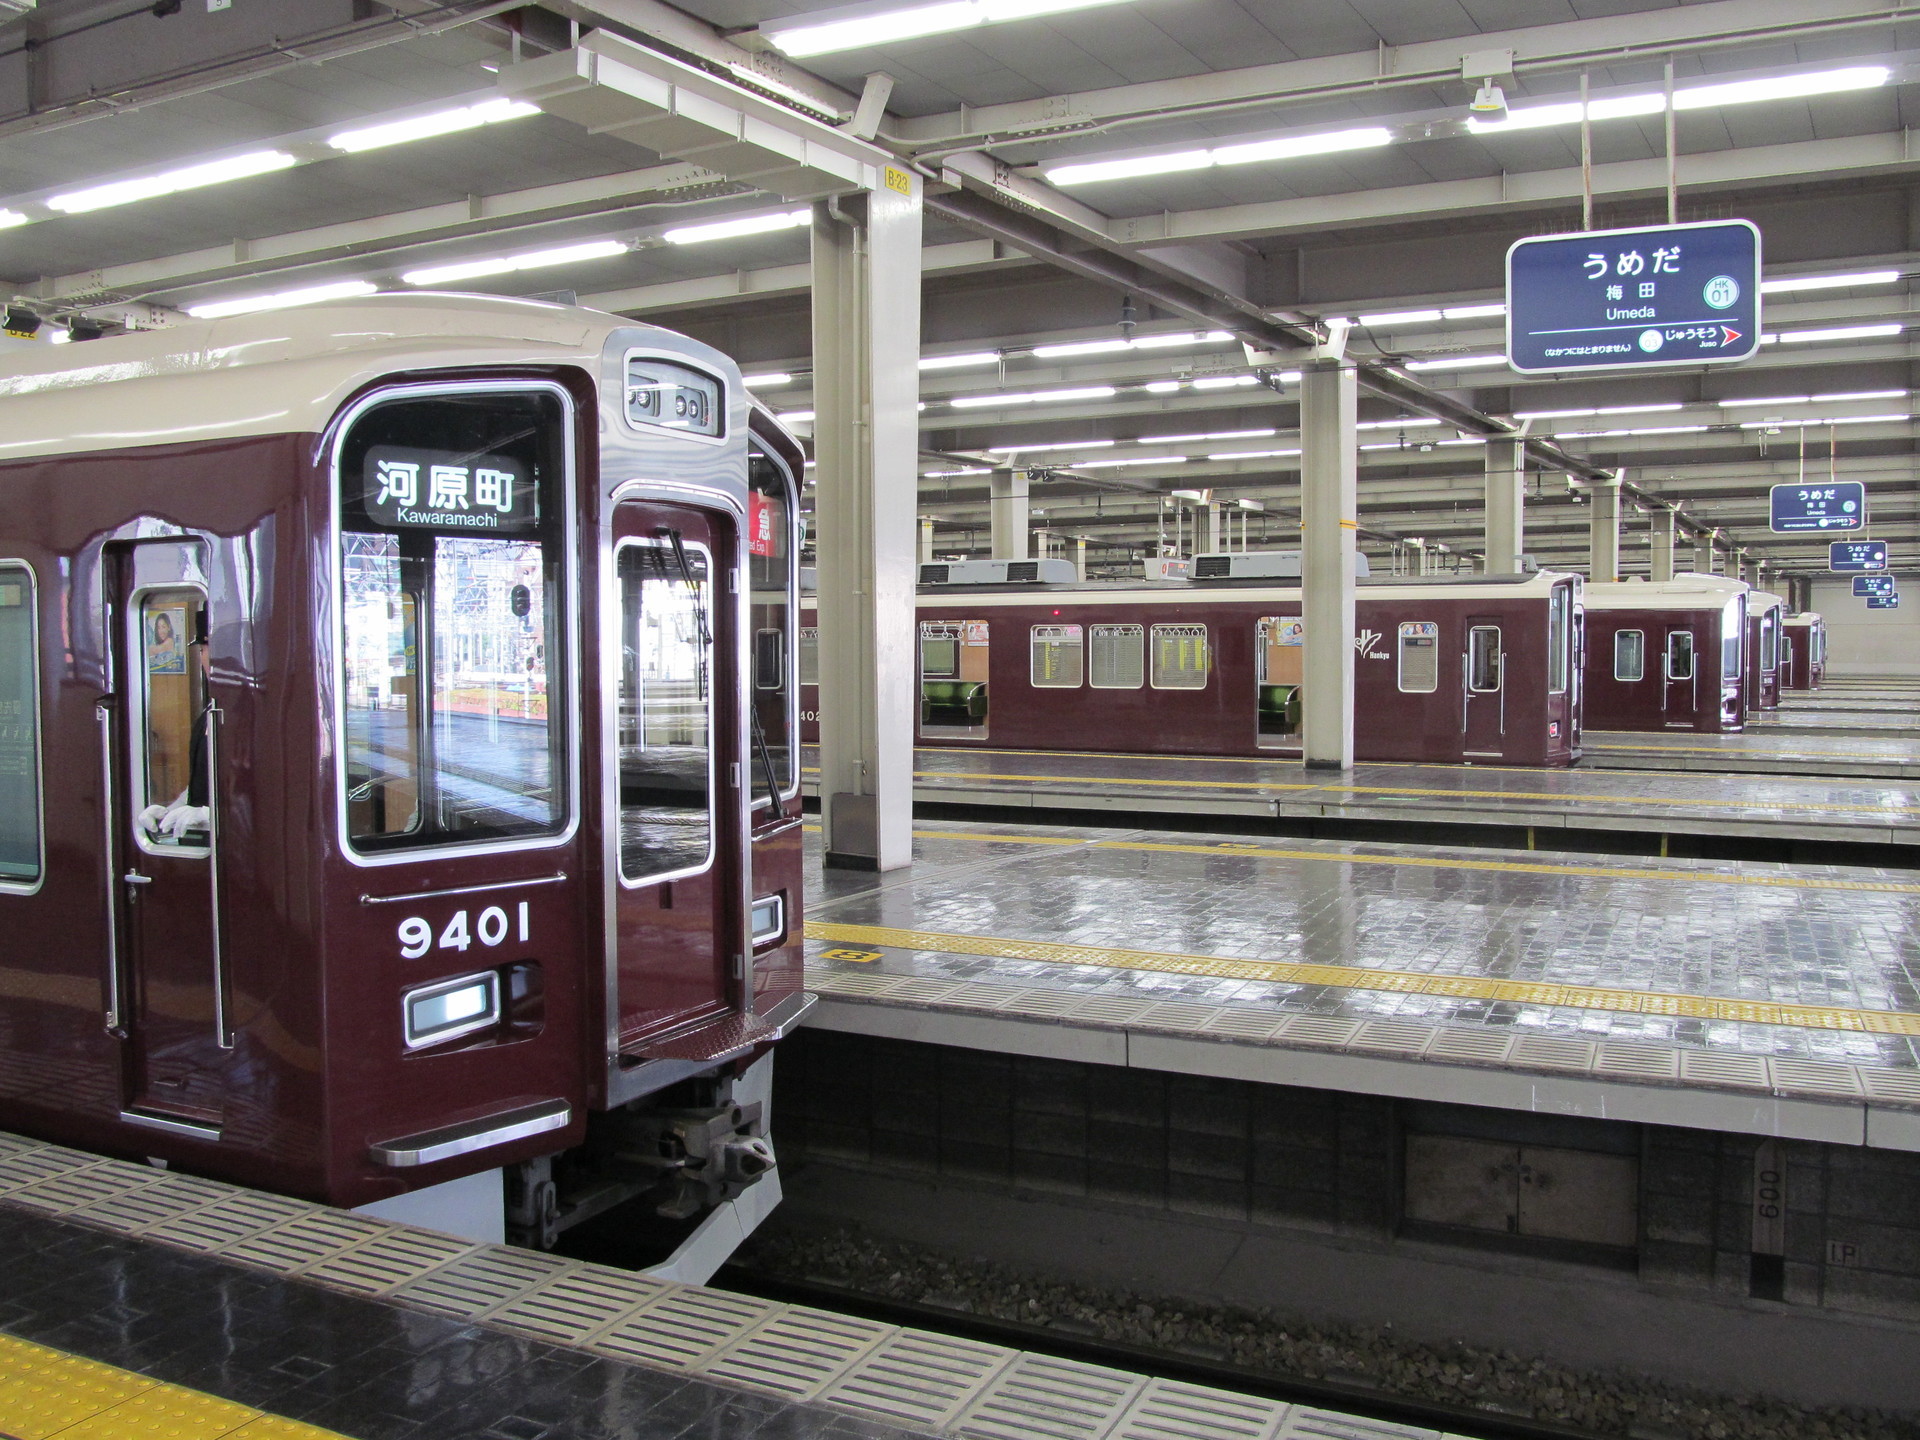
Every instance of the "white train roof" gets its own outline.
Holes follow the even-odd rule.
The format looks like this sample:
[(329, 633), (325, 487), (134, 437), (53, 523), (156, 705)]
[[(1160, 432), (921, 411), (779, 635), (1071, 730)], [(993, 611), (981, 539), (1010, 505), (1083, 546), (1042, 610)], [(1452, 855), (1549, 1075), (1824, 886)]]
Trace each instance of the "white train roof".
[(1823, 618), (1818, 612), (1802, 612), (1798, 614), (1785, 616), (1784, 624), (1807, 625), (1824, 623)]
[[(1042, 605), (1064, 601), (1075, 604), (1207, 605), (1225, 603), (1293, 603), (1302, 599), (1299, 584), (1281, 585), (1242, 582), (1096, 583), (1068, 585), (920, 586), (918, 600), (921, 608), (947, 602), (970, 609)], [(1356, 593), (1360, 600), (1425, 601), (1475, 599), (1545, 598), (1558, 583), (1573, 580), (1578, 593), (1580, 577), (1567, 572), (1542, 571), (1509, 578), (1472, 577), (1446, 581), (1391, 579), (1357, 582)]]
[(1587, 584), (1583, 594), (1584, 606), (1591, 611), (1624, 609), (1685, 610), (1719, 608), (1737, 595), (1749, 593), (1749, 583), (1729, 577), (1701, 574), (1680, 574), (1670, 581), (1659, 582), (1636, 580)]

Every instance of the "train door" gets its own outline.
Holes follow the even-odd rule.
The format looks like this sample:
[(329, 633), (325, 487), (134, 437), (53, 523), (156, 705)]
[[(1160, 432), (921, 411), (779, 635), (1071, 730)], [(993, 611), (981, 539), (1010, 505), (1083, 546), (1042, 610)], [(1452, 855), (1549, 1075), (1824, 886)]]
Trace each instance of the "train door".
[(1693, 726), (1697, 716), (1697, 677), (1699, 668), (1694, 631), (1690, 628), (1670, 628), (1666, 631), (1663, 668), (1662, 714), (1664, 723), (1670, 726)]
[(619, 824), (610, 839), (619, 894), (616, 901), (617, 1043), (623, 1054), (653, 1055), (658, 1041), (698, 1022), (726, 1016), (735, 997), (744, 937), (741, 818), (742, 756), (735, 753), (732, 697), (738, 694), (730, 592), (733, 540), (716, 517), (698, 509), (628, 501), (613, 516), (614, 622), (620, 643), (616, 725)]
[(1256, 635), (1256, 723), (1257, 745), (1261, 748), (1299, 750), (1300, 743), (1303, 667), (1303, 621), (1298, 617), (1265, 617), (1258, 621)]
[(100, 707), (111, 815), (108, 858), (115, 904), (111, 933), (113, 1026), (126, 1037), (126, 1108), (130, 1113), (216, 1130), (222, 1125), (231, 1034), (222, 942), (219, 841), (221, 800), (219, 757), (223, 714), (208, 655), (206, 547), (196, 540), (142, 542), (111, 557), (109, 615), (115, 692)]
[(1504, 654), (1501, 627), (1493, 618), (1470, 618), (1467, 623), (1467, 647), (1463, 668), (1463, 751), (1466, 758), (1504, 758), (1505, 717)]

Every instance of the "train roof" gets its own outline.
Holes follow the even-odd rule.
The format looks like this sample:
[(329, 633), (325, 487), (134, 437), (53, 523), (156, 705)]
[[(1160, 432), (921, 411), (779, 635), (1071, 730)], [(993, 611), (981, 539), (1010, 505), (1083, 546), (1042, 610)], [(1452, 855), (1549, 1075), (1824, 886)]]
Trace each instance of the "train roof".
[[(1191, 604), (1217, 599), (1294, 601), (1300, 598), (1300, 584), (1257, 580), (1186, 582), (1117, 581), (1058, 584), (925, 585), (917, 588), (921, 604), (946, 596), (965, 597), (970, 604), (998, 606), (1044, 603), (1045, 598), (1069, 596), (1084, 602)], [(1388, 591), (1398, 600), (1545, 597), (1561, 582), (1581, 580), (1570, 572), (1541, 571), (1522, 575), (1439, 577), (1383, 577), (1357, 580), (1355, 589), (1364, 598), (1383, 598)]]
[(1788, 607), (1788, 601), (1778, 594), (1753, 590), (1748, 594), (1748, 603), (1749, 613), (1775, 608), (1785, 611)]
[[(324, 430), (345, 398), (369, 384), (395, 374), (509, 365), (574, 365), (598, 376), (611, 337), (626, 330), (634, 341), (718, 367), (741, 396), (736, 369), (719, 351), (666, 330), (580, 307), (506, 297), (428, 292), (378, 295), (213, 320), (201, 320), (62, 346), (30, 347), (0, 355), (0, 460), (277, 434), (317, 433)], [(759, 405), (753, 428), (778, 427)]]
[(1747, 583), (1730, 577), (1700, 574), (1680, 574), (1670, 581), (1646, 581), (1638, 580), (1593, 583), (1586, 586), (1583, 596), (1585, 607), (1590, 610), (1644, 609), (1667, 610), (1720, 608), (1736, 595), (1748, 593), (1751, 588)]
[(1802, 613), (1784, 616), (1783, 623), (1788, 624), (1824, 624), (1822, 615), (1817, 612), (1800, 612)]

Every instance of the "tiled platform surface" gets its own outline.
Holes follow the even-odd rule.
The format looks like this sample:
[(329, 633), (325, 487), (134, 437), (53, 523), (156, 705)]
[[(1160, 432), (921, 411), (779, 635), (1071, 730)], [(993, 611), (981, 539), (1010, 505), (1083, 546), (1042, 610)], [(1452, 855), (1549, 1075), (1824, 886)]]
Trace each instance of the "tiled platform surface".
[(1778, 775), (1920, 780), (1920, 734), (1838, 730), (1786, 733), (1756, 729), (1730, 735), (1587, 730), (1583, 737), (1582, 770), (1622, 768), (1642, 770), (1699, 771), (1720, 775)]
[(1920, 1149), (1920, 883), (1901, 870), (1619, 859), (1600, 864), (1514, 852), (1303, 841), (1262, 842), (1135, 830), (953, 824), (919, 828), (915, 867), (882, 875), (828, 871), (809, 907), (809, 984), (824, 1000), (815, 1024), (873, 1034), (1165, 1070), (1905, 1149)]
[(921, 802), (1082, 810), (1105, 816), (1173, 813), (1432, 822), (1550, 829), (1728, 835), (1867, 843), (1920, 844), (1920, 784), (1818, 777), (1604, 772), (1432, 765), (1361, 765), (1339, 781), (1312, 776), (1296, 761), (943, 748), (916, 751), (915, 797)]
[(0, 1332), (361, 1440), (884, 1440), (933, 1435), (1008, 1440), (1443, 1440), (1436, 1431), (1369, 1421), (648, 1277), (507, 1247), (479, 1244), (0, 1134)]

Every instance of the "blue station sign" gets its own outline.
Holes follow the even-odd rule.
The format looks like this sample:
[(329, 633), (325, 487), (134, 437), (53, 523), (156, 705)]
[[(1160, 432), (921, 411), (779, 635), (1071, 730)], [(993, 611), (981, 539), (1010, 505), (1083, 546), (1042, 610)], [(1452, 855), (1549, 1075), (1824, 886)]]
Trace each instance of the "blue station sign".
[(1866, 602), (1866, 609), (1898, 609), (1900, 596), (1896, 593), (1888, 594), (1869, 597)]
[(1735, 220), (1528, 238), (1514, 243), (1507, 253), (1507, 352), (1511, 369), (1526, 374), (1733, 363), (1750, 358), (1760, 345), (1760, 234), (1752, 222)]
[(1888, 563), (1887, 543), (1883, 541), (1857, 540), (1844, 540), (1829, 543), (1829, 572), (1846, 573), (1884, 571)]
[(1819, 484), (1777, 484), (1770, 487), (1770, 528), (1775, 533), (1861, 530), (1865, 528), (1867, 515), (1865, 488), (1862, 482), (1835, 482)]
[(1897, 590), (1895, 578), (1890, 575), (1863, 575), (1852, 578), (1852, 594), (1857, 597), (1869, 597), (1894, 594)]

